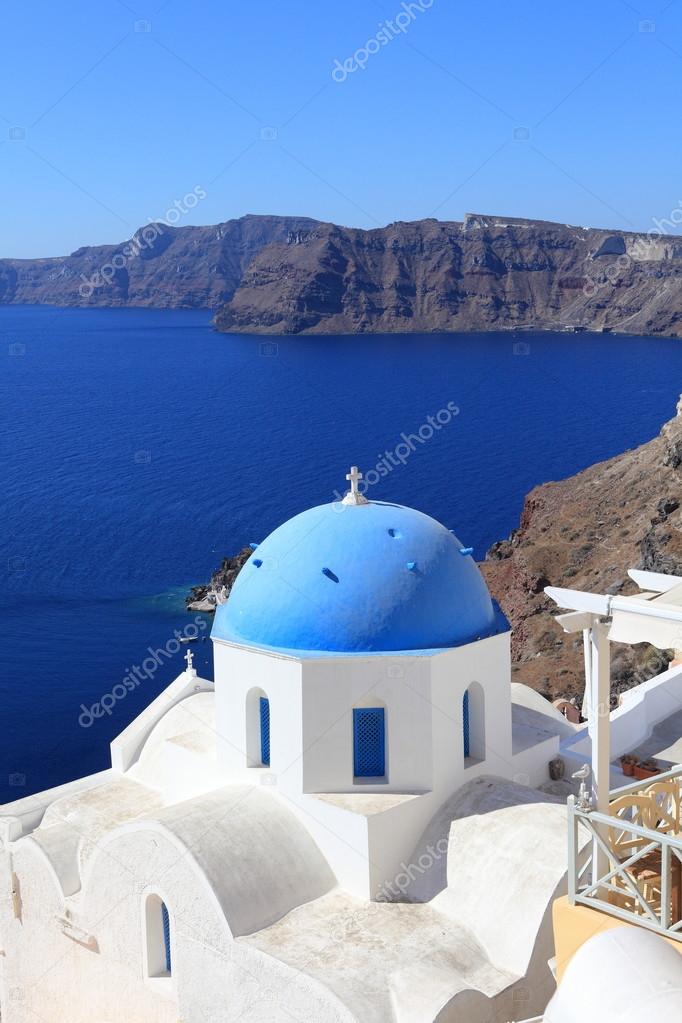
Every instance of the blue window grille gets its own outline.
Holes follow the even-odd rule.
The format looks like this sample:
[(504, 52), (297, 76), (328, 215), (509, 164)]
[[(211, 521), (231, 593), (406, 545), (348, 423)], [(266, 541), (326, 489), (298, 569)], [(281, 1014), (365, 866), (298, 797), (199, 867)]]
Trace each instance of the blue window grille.
[(269, 700), (264, 697), (260, 697), (260, 727), (261, 749), (261, 763), (265, 766), (270, 766), (270, 721)]
[(170, 922), (169, 913), (165, 903), (161, 902), (161, 909), (163, 933), (165, 952), (165, 963), (167, 972), (171, 974), (171, 955), (170, 932)]
[(362, 778), (367, 777), (381, 778), (385, 776), (385, 716), (383, 708), (355, 708), (353, 712), (354, 762), (354, 776)]
[(470, 706), (469, 693), (468, 690), (464, 693), (463, 702), (463, 733), (464, 755), (465, 758), (470, 757)]

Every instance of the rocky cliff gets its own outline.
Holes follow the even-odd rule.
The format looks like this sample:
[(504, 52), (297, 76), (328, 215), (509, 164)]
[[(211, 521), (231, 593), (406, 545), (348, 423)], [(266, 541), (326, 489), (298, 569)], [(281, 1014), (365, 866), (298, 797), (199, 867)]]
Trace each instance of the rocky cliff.
[[(519, 527), (509, 539), (492, 546), (482, 567), (490, 588), (510, 620), (513, 630), (514, 680), (527, 683), (553, 697), (583, 694), (582, 637), (565, 636), (550, 618), (559, 611), (542, 591), (548, 584), (615, 594), (638, 592), (626, 574), (629, 567), (682, 575), (682, 399), (676, 417), (664, 426), (659, 436), (638, 448), (594, 466), (569, 479), (538, 486), (527, 496)], [(673, 652), (663, 653), (645, 645), (634, 648), (613, 645), (614, 694), (664, 670)]]
[(171, 227), (147, 224), (129, 242), (80, 249), (68, 257), (36, 260), (0, 260), (0, 302), (114, 306), (199, 307), (215, 309), (218, 330), (278, 334), (461, 331), (521, 328), (555, 329), (570, 328), (678, 336), (682, 335), (682, 239), (575, 227), (554, 223), (470, 214), (461, 222), (418, 221), (365, 231), (302, 218), (248, 216), (212, 227)]
[(238, 573), (252, 554), (252, 549), (247, 546), (234, 556), (224, 558), (220, 567), (212, 576), (207, 585), (198, 585), (193, 587), (186, 599), (187, 610), (209, 613), (214, 612), (219, 602), (224, 601), (228, 597)]
[(221, 330), (282, 333), (409, 332), (493, 330), (528, 327), (554, 329), (567, 327), (677, 336), (682, 330), (682, 242), (674, 237), (657, 239), (542, 222), (469, 215), (463, 223), (445, 223), (434, 220), (394, 224), (379, 230), (359, 231), (321, 223), (292, 243), (273, 243), (256, 255), (231, 299), (217, 314), (216, 323)]
[(69, 256), (34, 260), (0, 260), (0, 303), (117, 307), (122, 306), (171, 308), (218, 308), (232, 297), (248, 267), (257, 253), (271, 245), (284, 244), (316, 226), (316, 222), (305, 218), (247, 216), (215, 226), (173, 228), (161, 223), (149, 224), (137, 231), (131, 239), (117, 244), (80, 248)]

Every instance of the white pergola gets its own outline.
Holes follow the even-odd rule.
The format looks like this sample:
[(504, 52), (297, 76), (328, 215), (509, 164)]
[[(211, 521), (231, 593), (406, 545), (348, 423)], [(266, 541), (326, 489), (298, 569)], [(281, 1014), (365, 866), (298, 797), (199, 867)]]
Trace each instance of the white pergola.
[(640, 588), (641, 592), (631, 596), (614, 596), (548, 586), (544, 591), (561, 608), (569, 610), (556, 618), (566, 633), (583, 632), (586, 682), (583, 716), (587, 718), (592, 748), (592, 798), (594, 808), (601, 813), (608, 813), (610, 782), (610, 641), (631, 644), (647, 642), (661, 649), (682, 650), (682, 577), (630, 569), (629, 576)]

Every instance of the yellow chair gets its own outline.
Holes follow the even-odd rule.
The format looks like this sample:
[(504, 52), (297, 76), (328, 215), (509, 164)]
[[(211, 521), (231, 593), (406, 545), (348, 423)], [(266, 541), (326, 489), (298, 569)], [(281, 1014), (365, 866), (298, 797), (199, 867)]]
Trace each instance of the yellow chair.
[[(609, 814), (622, 822), (622, 827), (608, 827), (608, 845), (613, 857), (611, 869), (627, 860), (650, 844), (651, 840), (631, 833), (627, 827), (628, 823), (650, 830), (656, 811), (656, 806), (653, 796), (637, 793), (618, 797), (610, 803)], [(624, 870), (644, 900), (655, 908), (655, 898), (661, 887), (660, 855), (653, 851), (643, 855)], [(615, 875), (611, 883), (620, 890), (618, 894), (609, 891), (609, 901), (640, 915), (645, 912), (640, 902), (633, 894), (622, 875)]]
[(671, 834), (678, 834), (681, 829), (681, 801), (680, 785), (677, 779), (669, 779), (662, 781), (654, 782), (646, 788), (644, 795), (651, 797), (654, 801), (655, 805), (654, 815), (651, 826), (655, 830)]
[[(645, 792), (619, 797), (611, 802), (609, 813), (623, 822), (623, 827), (608, 827), (608, 845), (614, 857), (612, 868), (619, 862), (624, 862), (655, 840), (656, 834), (678, 833), (680, 817), (680, 798), (677, 783), (657, 782), (647, 787)], [(662, 892), (662, 853), (660, 847), (645, 853), (624, 870), (653, 912), (660, 915)], [(671, 922), (675, 924), (682, 916), (682, 865), (674, 853), (671, 860)], [(612, 882), (616, 888), (622, 889), (622, 894), (609, 893), (609, 900), (639, 915), (644, 914), (644, 908), (634, 895), (622, 876), (615, 875)], [(651, 838), (635, 835), (627, 830), (627, 824), (634, 824), (654, 833)]]

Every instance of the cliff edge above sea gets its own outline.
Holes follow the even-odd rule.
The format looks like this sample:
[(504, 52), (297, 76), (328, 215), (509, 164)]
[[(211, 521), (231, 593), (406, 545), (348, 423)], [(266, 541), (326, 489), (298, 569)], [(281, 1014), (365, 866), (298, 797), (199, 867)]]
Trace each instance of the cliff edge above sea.
[(0, 260), (0, 303), (95, 307), (205, 308), (214, 311), (217, 331), (261, 334), (354, 334), (493, 331), (504, 330), (584, 330), (678, 337), (682, 335), (682, 240), (679, 236), (614, 231), (508, 217), (468, 214), (462, 222), (444, 222), (433, 219), (395, 223), (368, 231), (300, 217), (246, 216), (213, 226), (170, 226), (162, 222), (147, 224), (125, 242), (80, 248), (67, 257)]

